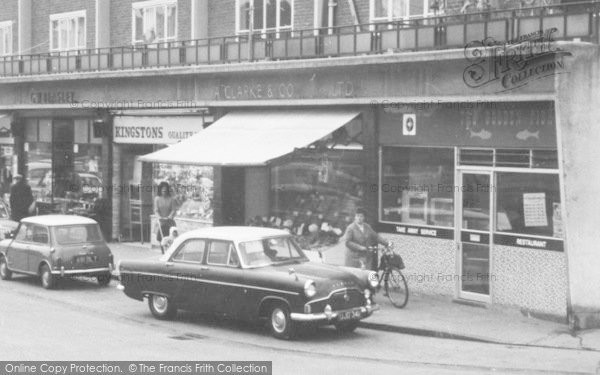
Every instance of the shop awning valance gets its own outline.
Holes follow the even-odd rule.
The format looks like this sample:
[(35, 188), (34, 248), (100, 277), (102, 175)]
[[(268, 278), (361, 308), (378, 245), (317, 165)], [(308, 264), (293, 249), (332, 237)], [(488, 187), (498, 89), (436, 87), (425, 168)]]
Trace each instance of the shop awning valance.
[(348, 123), (359, 115), (359, 111), (337, 110), (274, 110), (270, 111), (236, 111), (226, 115), (204, 130), (187, 139), (163, 149), (141, 157), (141, 161), (174, 164), (226, 166), (256, 166), (265, 165), (270, 161), (292, 152), (296, 149), (306, 147)]

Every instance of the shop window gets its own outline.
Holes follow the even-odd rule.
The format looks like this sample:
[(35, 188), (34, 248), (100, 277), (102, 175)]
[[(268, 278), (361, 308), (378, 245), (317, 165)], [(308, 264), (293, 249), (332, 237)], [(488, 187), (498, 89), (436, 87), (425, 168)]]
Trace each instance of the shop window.
[(53, 184), (52, 177), (52, 143), (30, 142), (26, 144), (25, 150), (27, 173), (27, 179), (31, 187), (34, 198), (38, 201), (52, 201), (52, 195)]
[(4, 22), (0, 22), (0, 56), (12, 55), (13, 45), (12, 27), (13, 21), (6, 21)]
[[(305, 248), (314, 245), (326, 245), (336, 243), (348, 224), (352, 221), (355, 209), (363, 204), (364, 186), (364, 169), (363, 154), (361, 150), (337, 149), (331, 144), (332, 148), (325, 150), (318, 148), (300, 150), (293, 154), (293, 159), (280, 161), (271, 167), (271, 215), (266, 218), (255, 218), (252, 224), (273, 226), (287, 229), (296, 236), (301, 246)], [(330, 141), (323, 140), (324, 144), (330, 144)]]
[(549, 237), (562, 238), (561, 205), (559, 187), (559, 178), (557, 174), (497, 173), (497, 202), (496, 231), (512, 233), (523, 235), (532, 235)]
[(409, 148), (385, 147), (382, 151), (382, 166), (380, 190), (380, 221), (386, 222), (447, 227), (452, 227), (454, 222), (454, 149), (438, 148)]
[(166, 164), (153, 163), (153, 184), (156, 186), (164, 181), (168, 182), (171, 188), (171, 192), (177, 203), (178, 207), (176, 218), (189, 219), (212, 223), (213, 219), (213, 167)]
[(404, 19), (412, 17), (423, 17), (430, 14), (429, 4), (429, 0), (370, 0), (370, 12), (372, 21), (391, 21), (400, 19)]
[(283, 30), (292, 28), (293, 21), (292, 18), (293, 0), (236, 0), (237, 18), (237, 32), (248, 32), (250, 28), (250, 20), (253, 14), (253, 23), (252, 27), (254, 31), (262, 31), (262, 32)]
[(535, 168), (554, 169), (558, 168), (558, 158), (556, 150), (530, 149), (502, 149), (480, 148), (461, 148), (459, 151), (459, 165), (499, 167), (530, 168)]
[(66, 13), (54, 14), (50, 16), (50, 28), (51, 32), (50, 45), (50, 51), (63, 51), (77, 49), (82, 49), (86, 48), (86, 10), (81, 11), (71, 12)]
[(133, 9), (133, 34), (132, 38), (134, 43), (155, 43), (176, 40), (177, 36), (177, 0), (171, 0), (165, 1), (162, 0), (158, 1), (149, 1), (137, 2), (132, 5)]

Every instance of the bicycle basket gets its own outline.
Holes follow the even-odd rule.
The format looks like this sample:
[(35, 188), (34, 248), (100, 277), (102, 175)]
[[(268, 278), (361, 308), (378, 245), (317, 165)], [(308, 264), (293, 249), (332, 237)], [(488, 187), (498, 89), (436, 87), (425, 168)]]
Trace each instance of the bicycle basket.
[(404, 263), (400, 255), (395, 253), (392, 253), (387, 255), (387, 263), (391, 266), (396, 267), (400, 269), (404, 269), (405, 267)]

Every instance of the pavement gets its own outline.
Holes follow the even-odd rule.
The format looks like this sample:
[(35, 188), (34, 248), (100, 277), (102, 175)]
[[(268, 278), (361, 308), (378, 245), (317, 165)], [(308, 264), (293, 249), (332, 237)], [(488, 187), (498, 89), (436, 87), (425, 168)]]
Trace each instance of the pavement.
[[(543, 320), (523, 314), (519, 309), (508, 307), (463, 304), (449, 297), (410, 292), (408, 304), (404, 309), (396, 309), (381, 293), (375, 297), (381, 309), (360, 323), (362, 328), (401, 333), (413, 335), (517, 346), (545, 347), (578, 350), (600, 351), (600, 329), (583, 330), (572, 332), (566, 323)], [(160, 249), (151, 247), (149, 243), (109, 243), (115, 259), (115, 263), (122, 259), (139, 259), (156, 258), (161, 255)], [(333, 254), (324, 253), (324, 261), (335, 264), (339, 259)]]

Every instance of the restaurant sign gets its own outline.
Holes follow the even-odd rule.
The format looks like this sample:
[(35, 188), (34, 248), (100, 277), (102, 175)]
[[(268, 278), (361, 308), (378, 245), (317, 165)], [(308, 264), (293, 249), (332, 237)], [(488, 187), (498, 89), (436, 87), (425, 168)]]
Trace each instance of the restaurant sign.
[(118, 116), (114, 118), (113, 135), (114, 143), (131, 144), (173, 144), (190, 137), (199, 131), (203, 129), (203, 118), (200, 116), (179, 116), (161, 117), (139, 116)]

